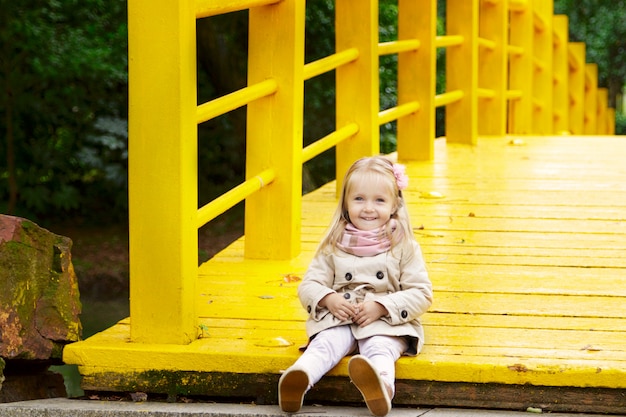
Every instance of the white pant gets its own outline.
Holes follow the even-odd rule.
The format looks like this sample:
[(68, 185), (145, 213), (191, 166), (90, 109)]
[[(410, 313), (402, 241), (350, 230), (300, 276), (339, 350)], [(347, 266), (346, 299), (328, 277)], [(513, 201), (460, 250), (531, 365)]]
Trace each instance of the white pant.
[(355, 351), (357, 347), (360, 354), (368, 358), (380, 375), (383, 381), (395, 392), (395, 363), (408, 346), (407, 342), (404, 337), (384, 336), (374, 336), (357, 341), (354, 337), (348, 324), (327, 329), (318, 333), (308, 346), (306, 350), (294, 364), (292, 368), (304, 370), (309, 377), (310, 388), (316, 383), (344, 357)]

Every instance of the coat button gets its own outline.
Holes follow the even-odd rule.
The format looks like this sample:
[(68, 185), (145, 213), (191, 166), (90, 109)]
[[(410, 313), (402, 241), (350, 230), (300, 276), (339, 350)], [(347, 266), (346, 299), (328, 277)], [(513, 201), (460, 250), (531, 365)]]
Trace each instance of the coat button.
[(310, 315), (312, 309), (311, 306), (307, 306), (307, 311)]
[(401, 317), (405, 319), (408, 317), (408, 312), (405, 310), (404, 309), (401, 313)]
[(345, 274), (345, 279), (348, 281), (352, 280), (352, 274), (348, 272), (348, 273)]
[(350, 293), (345, 293), (344, 296), (345, 299), (350, 299), (351, 296)]
[(384, 277), (384, 273), (382, 271), (378, 271), (376, 274), (376, 277), (379, 279), (383, 279)]

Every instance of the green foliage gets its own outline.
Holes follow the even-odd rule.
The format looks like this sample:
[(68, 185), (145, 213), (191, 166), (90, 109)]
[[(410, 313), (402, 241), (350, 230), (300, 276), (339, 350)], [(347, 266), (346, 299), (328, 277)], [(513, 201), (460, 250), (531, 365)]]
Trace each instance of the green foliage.
[[(126, 88), (127, 78), (125, 1), (83, 0), (27, 0), (19, 2), (0, 0), (0, 113), (5, 115), (0, 122), (4, 139), (0, 148), (0, 155), (7, 165), (0, 165), (0, 201), (9, 201), (9, 206), (0, 209), (35, 218), (52, 215), (60, 216), (111, 213), (110, 206), (102, 211), (102, 197), (125, 193), (125, 167), (115, 168), (126, 163), (111, 155), (111, 151), (123, 154), (126, 148), (125, 134), (116, 136), (123, 144), (112, 142), (106, 123), (107, 118), (126, 119)], [(11, 197), (11, 180), (15, 186), (15, 195)], [(112, 167), (108, 162), (115, 159)]]
[(620, 112), (616, 113), (615, 127), (615, 134), (618, 135), (626, 135), (626, 115)]
[[(394, 54), (387, 56), (383, 56), (379, 58), (379, 63), (380, 67), (379, 72), (380, 79), (379, 94), (379, 105), (380, 109), (394, 108), (397, 104), (398, 86), (397, 72), (398, 64), (398, 56)], [(379, 42), (386, 42), (393, 41), (398, 39), (398, 8), (397, 1), (389, 0), (381, 0), (379, 10)], [(380, 128), (380, 148), (382, 153), (389, 153), (395, 151), (396, 147), (396, 139), (397, 133), (396, 122), (384, 124)]]
[(586, 43), (586, 50), (587, 62), (592, 62), (598, 64), (599, 85), (609, 89), (609, 102), (611, 106), (615, 106), (617, 97), (621, 94), (626, 78), (626, 0), (555, 0), (555, 14), (566, 14), (569, 19), (569, 31), (570, 41), (577, 41)]
[[(203, 19), (197, 21), (198, 103), (203, 103), (245, 87), (247, 80), (247, 56), (248, 16), (247, 10)], [(246, 107), (228, 113), (200, 125), (198, 131), (198, 183), (199, 203), (203, 205), (243, 181), (245, 165)]]
[[(304, 106), (303, 147), (325, 136), (335, 130), (335, 73), (331, 72), (314, 78), (305, 82), (304, 91)], [(324, 0), (306, 3), (305, 48), (305, 62), (311, 62), (335, 53), (334, 8), (334, 0)], [(309, 161), (303, 166), (303, 191), (308, 192), (335, 178), (334, 148)]]

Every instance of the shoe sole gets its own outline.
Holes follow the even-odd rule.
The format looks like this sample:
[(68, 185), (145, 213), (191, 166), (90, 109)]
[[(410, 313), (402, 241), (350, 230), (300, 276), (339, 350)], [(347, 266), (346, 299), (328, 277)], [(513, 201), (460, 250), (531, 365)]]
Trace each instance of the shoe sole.
[(304, 395), (309, 385), (308, 375), (304, 371), (298, 370), (291, 370), (282, 375), (279, 381), (279, 403), (282, 411), (289, 413), (294, 413), (299, 411), (302, 407)]
[(355, 356), (349, 361), (348, 368), (350, 377), (354, 385), (358, 388), (362, 395), (370, 412), (377, 417), (382, 417), (388, 414), (390, 410), (390, 402), (384, 390), (386, 389), (378, 374), (366, 358), (359, 356)]

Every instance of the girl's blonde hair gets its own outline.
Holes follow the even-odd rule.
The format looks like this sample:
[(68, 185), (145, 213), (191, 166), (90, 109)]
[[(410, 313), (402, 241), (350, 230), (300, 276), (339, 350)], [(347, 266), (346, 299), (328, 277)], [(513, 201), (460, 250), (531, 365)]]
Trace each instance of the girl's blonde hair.
[(374, 175), (383, 180), (382, 184), (387, 184), (389, 188), (389, 194), (394, 197), (391, 219), (396, 219), (397, 233), (391, 233), (391, 221), (387, 223), (387, 234), (392, 237), (391, 242), (391, 251), (398, 247), (402, 253), (413, 254), (412, 241), (415, 240), (406, 205), (402, 192), (398, 187), (397, 181), (393, 170), (394, 164), (389, 158), (382, 156), (373, 156), (359, 159), (350, 167), (345, 175), (339, 203), (328, 228), (318, 248), (318, 252), (326, 254), (334, 252), (337, 248), (337, 244), (346, 226), (350, 222), (346, 200), (352, 187), (354, 178), (363, 175)]

